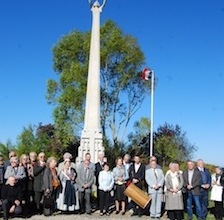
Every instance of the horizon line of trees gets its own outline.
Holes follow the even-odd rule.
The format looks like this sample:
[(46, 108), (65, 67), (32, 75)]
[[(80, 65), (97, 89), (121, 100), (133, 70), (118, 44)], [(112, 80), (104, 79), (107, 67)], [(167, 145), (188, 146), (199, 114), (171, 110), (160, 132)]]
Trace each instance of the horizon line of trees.
[[(38, 152), (45, 152), (47, 157), (54, 156), (60, 160), (64, 152), (68, 151), (73, 154), (74, 160), (78, 155), (78, 148), (80, 144), (80, 139), (78, 136), (74, 136), (74, 141), (63, 147), (63, 143), (59, 136), (57, 136), (57, 132), (55, 126), (51, 124), (43, 125), (40, 122), (38, 126), (33, 126), (29, 125), (26, 129), (24, 126), (22, 133), (18, 136), (16, 145), (9, 140), (4, 144), (0, 142), (0, 152), (6, 159), (10, 150), (15, 150), (19, 156), (23, 154), (28, 154), (32, 151)], [(184, 162), (192, 158), (194, 153), (197, 149), (197, 147), (189, 142), (186, 136), (186, 132), (182, 131), (180, 126), (176, 125), (171, 125), (167, 123), (158, 127), (153, 136), (153, 140), (154, 150), (153, 154), (157, 157), (162, 167), (167, 167), (170, 162), (177, 161), (180, 163)], [(137, 154), (147, 163), (148, 158), (150, 154), (149, 149), (150, 135), (149, 130), (150, 126), (150, 122), (148, 118), (141, 118), (141, 120), (135, 122), (133, 130), (128, 136), (127, 142), (122, 144), (122, 148), (114, 147), (112, 141), (107, 141), (106, 146), (104, 142), (105, 149), (105, 153), (111, 165), (114, 165), (115, 159), (119, 156), (124, 156), (124, 154), (129, 153), (132, 157)]]

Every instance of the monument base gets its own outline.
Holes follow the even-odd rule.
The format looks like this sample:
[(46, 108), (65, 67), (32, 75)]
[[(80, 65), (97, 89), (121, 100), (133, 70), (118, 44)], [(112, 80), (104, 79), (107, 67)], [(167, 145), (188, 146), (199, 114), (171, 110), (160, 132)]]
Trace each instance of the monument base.
[(96, 163), (98, 162), (98, 154), (101, 152), (105, 153), (104, 152), (104, 148), (102, 145), (102, 133), (98, 131), (91, 131), (83, 130), (82, 132), (80, 145), (78, 149), (78, 157), (83, 160), (85, 158), (85, 154), (88, 153), (90, 153), (91, 157), (91, 162)]

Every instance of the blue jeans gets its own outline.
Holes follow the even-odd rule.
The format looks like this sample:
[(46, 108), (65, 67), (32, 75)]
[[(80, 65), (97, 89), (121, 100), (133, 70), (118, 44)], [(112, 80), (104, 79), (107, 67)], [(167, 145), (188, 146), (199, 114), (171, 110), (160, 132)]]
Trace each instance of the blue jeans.
[(208, 190), (201, 189), (200, 195), (201, 211), (202, 218), (205, 219), (207, 215), (208, 201)]
[(193, 195), (191, 191), (188, 191), (187, 202), (187, 213), (189, 218), (192, 219), (193, 215), (193, 211), (192, 207), (193, 203), (193, 201), (195, 205), (197, 218), (200, 219), (202, 218), (201, 208), (200, 199), (199, 195)]

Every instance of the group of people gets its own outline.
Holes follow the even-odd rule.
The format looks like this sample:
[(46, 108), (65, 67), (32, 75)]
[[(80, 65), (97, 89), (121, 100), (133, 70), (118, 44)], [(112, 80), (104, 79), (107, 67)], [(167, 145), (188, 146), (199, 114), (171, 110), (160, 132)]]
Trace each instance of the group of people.
[[(223, 196), (224, 176), (220, 167), (215, 167), (215, 173), (211, 175), (208, 169), (206, 169), (203, 160), (198, 160), (196, 164), (192, 161), (187, 161), (187, 168), (181, 171), (177, 162), (170, 163), (168, 172), (164, 173), (155, 156), (151, 156), (147, 165), (143, 164), (139, 155), (135, 155), (132, 161), (128, 153), (123, 157), (117, 157), (115, 166), (111, 169), (103, 153), (99, 153), (98, 157), (99, 161), (96, 163), (91, 162), (91, 155), (87, 152), (84, 159), (76, 158), (75, 162), (72, 161), (72, 155), (67, 151), (63, 156), (63, 161), (59, 163), (55, 157), (45, 158), (45, 153), (41, 151), (38, 155), (33, 151), (28, 155), (22, 154), (19, 159), (12, 150), (9, 154), (9, 160), (6, 162), (0, 154), (0, 207), (2, 210), (4, 219), (8, 219), (10, 214), (18, 214), (32, 210), (32, 214), (38, 214), (51, 215), (54, 211), (59, 210), (65, 212), (76, 212), (80, 214), (86, 213), (91, 215), (93, 207), (92, 195), (92, 188), (95, 184), (97, 195), (97, 207), (100, 212), (100, 216), (106, 215), (110, 215), (111, 211), (110, 206), (114, 204), (116, 214), (124, 215), (129, 208), (133, 210), (132, 216), (137, 215), (140, 217), (147, 212), (152, 219), (160, 219), (162, 212), (162, 205), (165, 201), (165, 209), (169, 220), (179, 220), (184, 219), (184, 209), (189, 219), (193, 219), (194, 209), (196, 215), (199, 220), (206, 219), (208, 211), (208, 202), (211, 198), (215, 203), (215, 218), (218, 220), (222, 219), (223, 213)], [(151, 200), (148, 206), (144, 209), (138, 204), (126, 196), (125, 191), (130, 182), (149, 195)], [(211, 189), (211, 197), (209, 198), (209, 192)]]

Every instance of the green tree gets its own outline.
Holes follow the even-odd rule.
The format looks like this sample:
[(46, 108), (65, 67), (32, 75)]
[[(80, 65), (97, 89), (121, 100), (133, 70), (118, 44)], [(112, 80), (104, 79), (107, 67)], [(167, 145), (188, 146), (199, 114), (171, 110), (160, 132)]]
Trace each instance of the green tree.
[(26, 128), (24, 126), (22, 133), (18, 136), (17, 141), (17, 146), (16, 151), (19, 156), (22, 154), (28, 154), (32, 151), (36, 152), (37, 153), (42, 152), (46, 152), (45, 153), (47, 157), (52, 156), (54, 156), (60, 159), (65, 151), (70, 151), (73, 155), (75, 158), (77, 155), (77, 151), (79, 142), (77, 138), (73, 138), (77, 140), (75, 142), (71, 142), (66, 146), (68, 147), (63, 147), (62, 144), (60, 137), (57, 136), (58, 133), (55, 128), (52, 124), (43, 125), (39, 122), (38, 126), (34, 126), (30, 125)]
[[(147, 85), (140, 80), (140, 74), (143, 63), (144, 64), (145, 58), (137, 42), (137, 40), (129, 35), (125, 35), (119, 27), (112, 21), (108, 20), (101, 28), (101, 119), (101, 123), (104, 140), (104, 145), (111, 141), (112, 146), (120, 147), (123, 143), (127, 127), (131, 118), (140, 107), (145, 96)], [(56, 129), (59, 133), (63, 145), (67, 145), (68, 143), (72, 142), (75, 135), (79, 134), (83, 126), (88, 66), (88, 60), (90, 44), (90, 32), (83, 33), (79, 31), (74, 31), (69, 34), (64, 36), (53, 48), (53, 53), (54, 71), (59, 75), (58, 79), (52, 79), (48, 80), (46, 97), (49, 103), (55, 106), (53, 115)]]
[(8, 159), (9, 152), (13, 150), (16, 150), (16, 146), (14, 145), (10, 139), (9, 138), (6, 142), (6, 144), (4, 144), (0, 142), (0, 154), (5, 158), (3, 159)]
[[(185, 161), (192, 158), (193, 155), (196, 150), (196, 146), (190, 143), (185, 132), (184, 133), (179, 125), (171, 125), (166, 123), (163, 125), (158, 127), (153, 136), (153, 142), (154, 150), (153, 154), (157, 156), (163, 167), (167, 166), (170, 162), (174, 161), (178, 161), (180, 162)], [(133, 156), (138, 153), (141, 157), (145, 158), (149, 156), (149, 145), (150, 139), (149, 141), (150, 131), (150, 120), (146, 118), (141, 118), (140, 121), (135, 122), (133, 131), (128, 136), (129, 142), (129, 146), (127, 151)]]
[(155, 150), (155, 154), (159, 159), (162, 163), (163, 167), (167, 165), (171, 162), (175, 160), (181, 162), (181, 161), (185, 161), (192, 158), (193, 154), (196, 150), (196, 146), (195, 145), (190, 143), (186, 135), (186, 131), (184, 133), (179, 125), (171, 125), (167, 123), (166, 122), (163, 126), (159, 126), (155, 134), (155, 139), (154, 144)]
[(136, 154), (141, 155), (141, 157), (145, 157), (149, 155), (149, 137), (150, 125), (150, 121), (148, 118), (144, 117), (143, 117), (139, 120), (141, 121), (137, 121), (134, 123), (134, 127), (133, 132), (131, 132), (128, 136), (129, 144), (128, 151), (132, 157)]
[(29, 154), (29, 152), (34, 151), (38, 153), (41, 151), (41, 147), (40, 149), (37, 143), (37, 139), (35, 133), (35, 126), (31, 125), (28, 125), (28, 127), (23, 127), (23, 129), (21, 133), (17, 138), (17, 149), (16, 151), (18, 155), (19, 156), (23, 154)]

